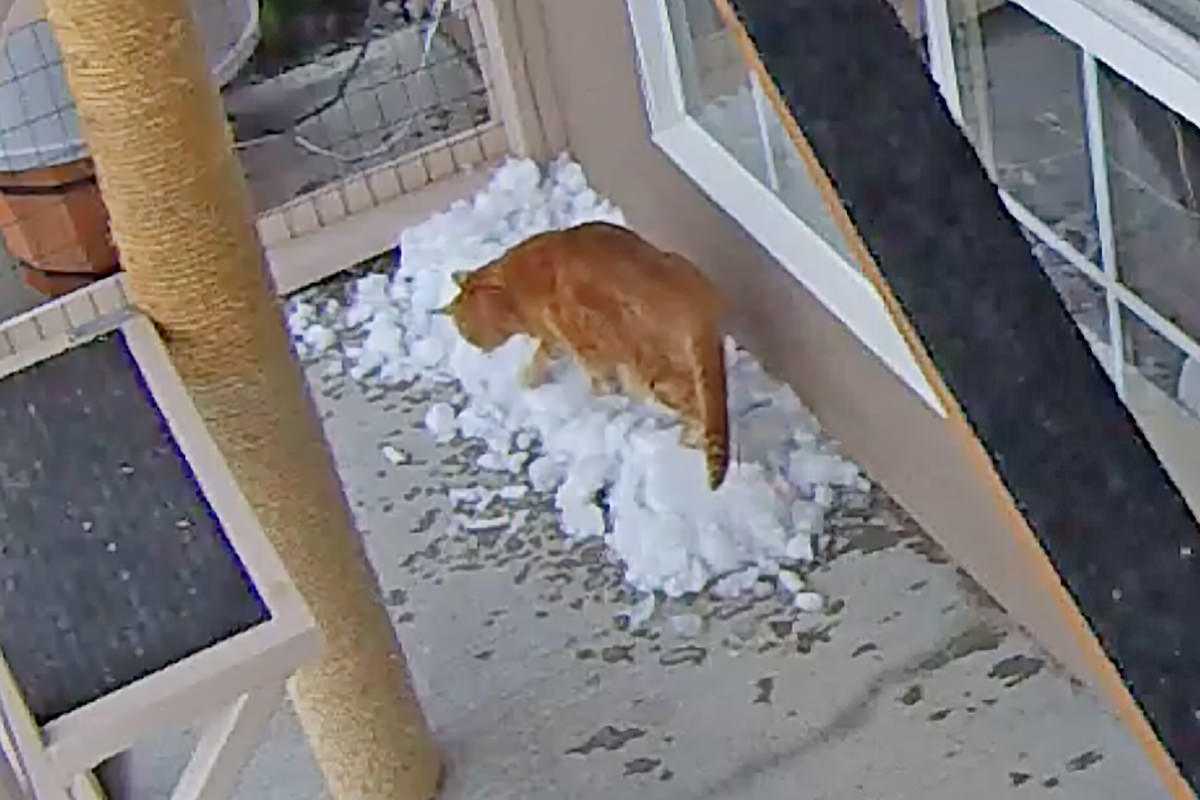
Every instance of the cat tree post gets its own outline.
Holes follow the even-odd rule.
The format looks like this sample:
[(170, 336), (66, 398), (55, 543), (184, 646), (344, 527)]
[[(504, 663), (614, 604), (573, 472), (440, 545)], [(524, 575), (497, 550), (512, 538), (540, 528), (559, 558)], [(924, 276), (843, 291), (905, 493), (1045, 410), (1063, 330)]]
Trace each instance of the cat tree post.
[(161, 328), (176, 367), (238, 482), (319, 624), (326, 642), (323, 660), (298, 672), (290, 687), (291, 696), (333, 796), (339, 800), (425, 800), (436, 794), (442, 766), (408, 678), (405, 660), (381, 600), (376, 578), (365, 556), (298, 364), (294, 359), (254, 226), (254, 214), (216, 92), (209, 80), (200, 43), (184, 0), (45, 0), (112, 222), (113, 232), (135, 301)]

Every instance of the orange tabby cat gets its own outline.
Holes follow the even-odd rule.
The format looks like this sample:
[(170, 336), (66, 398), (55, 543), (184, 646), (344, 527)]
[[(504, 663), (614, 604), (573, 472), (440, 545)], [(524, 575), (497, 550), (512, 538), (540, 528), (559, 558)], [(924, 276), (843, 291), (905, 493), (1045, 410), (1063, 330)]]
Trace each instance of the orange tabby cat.
[(637, 399), (652, 397), (678, 413), (685, 424), (684, 444), (705, 451), (710, 488), (719, 488), (727, 472), (729, 456), (724, 353), (719, 321), (725, 307), (720, 297), (695, 265), (678, 255), (658, 250), (629, 229), (605, 223), (587, 223), (570, 229), (539, 234), (510, 249), (504, 256), (476, 271), (455, 276), (461, 292), (446, 309), (467, 341), (484, 350), (494, 350), (518, 332), (530, 335), (540, 343), (524, 375), (527, 386), (539, 384), (553, 355), (567, 353), (587, 371), (597, 392), (620, 388)]

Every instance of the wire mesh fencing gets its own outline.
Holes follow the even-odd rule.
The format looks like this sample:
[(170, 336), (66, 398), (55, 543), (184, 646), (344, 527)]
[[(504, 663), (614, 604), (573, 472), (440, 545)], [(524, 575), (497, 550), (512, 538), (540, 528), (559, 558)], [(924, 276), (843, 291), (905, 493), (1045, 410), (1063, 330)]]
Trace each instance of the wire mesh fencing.
[[(267, 246), (307, 234), (509, 152), (508, 140), (494, 85), (484, 18), (474, 0), (189, 0), (214, 82), (221, 90), (226, 114), (257, 212), (260, 235)], [(0, 34), (0, 234), (0, 320), (34, 307), (48, 295), (61, 295), (109, 276), (119, 268), (106, 213), (63, 70), (62, 58), (38, 0), (17, 0)]]
[(504, 153), (508, 145), (493, 88), (490, 63), (480, 13), (473, 0), (434, 3), (363, 0), (264, 0), (260, 20), (261, 40), (246, 65), (224, 91), (226, 109), (260, 217), (260, 232), (267, 244), (302, 235)]

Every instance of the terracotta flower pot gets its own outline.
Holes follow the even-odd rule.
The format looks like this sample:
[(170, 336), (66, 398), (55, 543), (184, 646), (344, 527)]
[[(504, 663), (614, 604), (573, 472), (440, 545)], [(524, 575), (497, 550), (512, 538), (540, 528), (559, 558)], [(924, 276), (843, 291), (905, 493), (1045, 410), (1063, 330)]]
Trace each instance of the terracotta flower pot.
[(115, 271), (118, 267), (118, 254), (109, 233), (109, 218), (96, 182), (94, 168), (90, 159), (85, 158), (67, 164), (29, 169), (19, 172), (0, 172), (0, 230), (8, 250), (28, 267), (27, 281), (43, 292), (56, 282), (51, 279), (35, 281), (38, 272), (51, 276), (69, 276), (76, 286)]

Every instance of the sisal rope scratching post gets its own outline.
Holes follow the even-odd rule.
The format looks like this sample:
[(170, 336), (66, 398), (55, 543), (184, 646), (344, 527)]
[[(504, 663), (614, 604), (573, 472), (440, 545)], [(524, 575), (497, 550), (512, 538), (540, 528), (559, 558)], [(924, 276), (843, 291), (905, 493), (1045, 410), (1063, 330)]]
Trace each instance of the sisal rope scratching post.
[(339, 800), (424, 800), (436, 795), (442, 766), (409, 681), (405, 660), (381, 600), (376, 577), (367, 561), (298, 364), (294, 358), (254, 225), (254, 213), (216, 91), (209, 80), (199, 38), (184, 0), (46, 0), (49, 19), (56, 34), (136, 304), (159, 325), (176, 366), (239, 483), (322, 629), (326, 648), (322, 661), (297, 673), (290, 686), (291, 696), (333, 796)]

